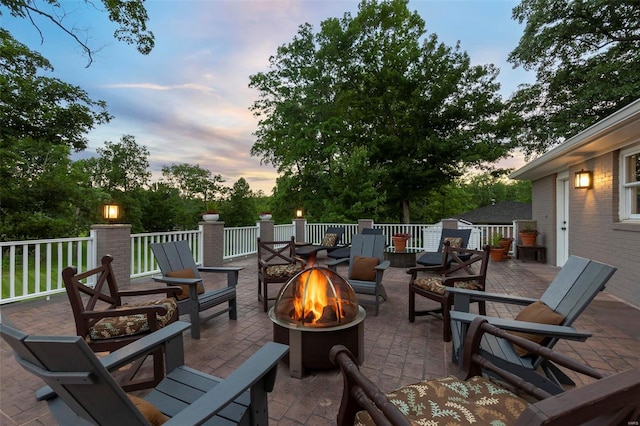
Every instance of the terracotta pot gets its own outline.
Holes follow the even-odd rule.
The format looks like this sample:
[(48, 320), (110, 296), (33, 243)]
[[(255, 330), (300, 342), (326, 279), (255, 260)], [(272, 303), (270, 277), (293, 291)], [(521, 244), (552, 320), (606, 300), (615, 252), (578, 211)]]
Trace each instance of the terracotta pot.
[(403, 237), (392, 237), (392, 241), (396, 252), (401, 252), (406, 250), (406, 245), (407, 239)]
[(504, 249), (501, 247), (492, 247), (490, 252), (491, 258), (492, 261), (499, 262), (503, 260), (504, 253)]
[(519, 233), (523, 247), (524, 246), (532, 246), (536, 245), (537, 235), (538, 234), (532, 233), (524, 233)]

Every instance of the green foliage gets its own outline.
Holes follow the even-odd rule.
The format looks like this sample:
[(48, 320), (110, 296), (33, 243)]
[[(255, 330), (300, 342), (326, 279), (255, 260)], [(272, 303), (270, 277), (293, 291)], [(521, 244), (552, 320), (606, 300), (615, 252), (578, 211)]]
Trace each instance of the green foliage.
[(537, 83), (523, 86), (510, 101), (510, 111), (523, 121), (519, 128), (518, 142), (528, 155), (543, 152), (552, 146), (576, 134), (640, 97), (640, 3), (636, 0), (601, 0), (579, 1), (551, 0), (523, 0), (513, 11), (513, 18), (526, 25), (518, 46), (510, 53), (509, 60), (515, 65), (536, 71)]
[(221, 214), (226, 226), (234, 227), (255, 225), (257, 220), (256, 203), (254, 196), (247, 182), (244, 178), (240, 178), (237, 182), (234, 183), (227, 200), (221, 205)]
[(366, 0), (361, 2), (357, 16), (344, 15), (342, 19), (326, 19), (316, 35), (309, 24), (302, 25), (291, 43), (279, 47), (275, 56), (271, 57), (269, 71), (250, 76), (250, 87), (258, 89), (259, 99), (250, 107), (259, 122), (252, 154), (276, 166), (281, 175), (274, 198), (293, 192), (295, 200), (275, 201), (285, 210), (295, 203), (304, 208), (310, 219), (331, 220), (367, 214), (375, 220), (410, 221), (409, 205), (463, 174), (468, 167), (494, 161), (504, 155), (509, 147), (502, 139), (506, 127), (499, 120), (503, 105), (498, 93), (497, 70), (493, 65), (471, 66), (469, 56), (457, 46), (450, 47), (438, 42), (436, 34), (426, 34), (424, 22), (417, 14), (409, 11), (405, 0), (374, 1)]
[[(23, 18), (36, 27), (44, 42), (44, 35), (37, 22), (52, 22), (82, 48), (88, 59), (87, 67), (92, 64), (94, 49), (86, 43), (87, 35), (78, 35), (84, 30), (74, 26), (67, 26), (68, 21), (68, 13), (65, 8), (71, 3), (55, 0), (0, 0), (0, 6), (6, 7), (11, 15), (15, 17)], [(148, 16), (142, 0), (102, 0), (103, 7), (108, 14), (109, 20), (119, 25), (114, 32), (115, 38), (128, 44), (134, 44), (139, 52), (147, 55), (154, 47), (154, 35), (146, 26)], [(85, 0), (84, 5), (88, 7), (97, 7), (92, 2)], [(80, 2), (73, 2), (73, 9), (77, 8)]]
[(113, 191), (117, 190), (125, 192), (139, 189), (148, 184), (151, 174), (148, 170), (149, 166), (148, 158), (150, 153), (145, 146), (141, 146), (136, 143), (134, 136), (128, 135), (123, 135), (119, 143), (115, 143), (106, 141), (104, 148), (98, 148), (96, 152), (100, 155), (94, 164), (95, 167), (92, 173), (92, 178), (96, 186), (104, 188), (108, 191)]

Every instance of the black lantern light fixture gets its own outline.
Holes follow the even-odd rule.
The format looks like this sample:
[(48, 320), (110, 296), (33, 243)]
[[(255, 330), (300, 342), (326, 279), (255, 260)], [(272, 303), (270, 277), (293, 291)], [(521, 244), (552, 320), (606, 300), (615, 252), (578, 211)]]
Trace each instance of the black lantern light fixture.
[(593, 173), (590, 171), (581, 170), (581, 171), (575, 173), (574, 188), (579, 189), (589, 189), (593, 187)]
[(301, 218), (303, 217), (303, 210), (301, 209), (297, 209), (296, 212), (296, 218), (300, 219)]
[(111, 223), (116, 220), (120, 217), (120, 206), (116, 204), (110, 203), (103, 205), (103, 217), (110, 223)]

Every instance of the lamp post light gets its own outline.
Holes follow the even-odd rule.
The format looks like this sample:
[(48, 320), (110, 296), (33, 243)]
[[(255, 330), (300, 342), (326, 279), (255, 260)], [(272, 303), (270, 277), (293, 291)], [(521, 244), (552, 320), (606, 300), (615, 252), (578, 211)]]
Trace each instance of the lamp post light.
[(107, 204), (103, 204), (103, 216), (110, 224), (112, 223), (120, 217), (120, 206), (116, 204), (112, 204), (111, 203)]
[(303, 210), (301, 209), (297, 209), (296, 212), (296, 218), (300, 219), (301, 218), (303, 217)]

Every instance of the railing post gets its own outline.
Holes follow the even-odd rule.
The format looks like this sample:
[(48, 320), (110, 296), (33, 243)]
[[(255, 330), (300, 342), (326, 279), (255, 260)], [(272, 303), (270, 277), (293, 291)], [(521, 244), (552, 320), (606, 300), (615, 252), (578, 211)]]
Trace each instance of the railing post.
[(202, 266), (210, 267), (223, 265), (224, 247), (224, 222), (214, 221), (203, 221), (199, 223), (199, 225), (203, 231), (202, 236), (202, 258), (203, 262)]
[(306, 232), (306, 219), (302, 218), (297, 218), (293, 220), (294, 224), (295, 240), (297, 242), (305, 242), (307, 241)]
[(112, 267), (116, 281), (120, 287), (130, 284), (131, 264), (131, 224), (97, 224), (90, 227), (95, 236), (95, 242), (96, 264), (99, 265), (103, 256), (110, 254), (113, 258)]
[(275, 241), (275, 222), (271, 218), (267, 220), (261, 220), (257, 222), (258, 230), (258, 234), (259, 238), (263, 241)]

